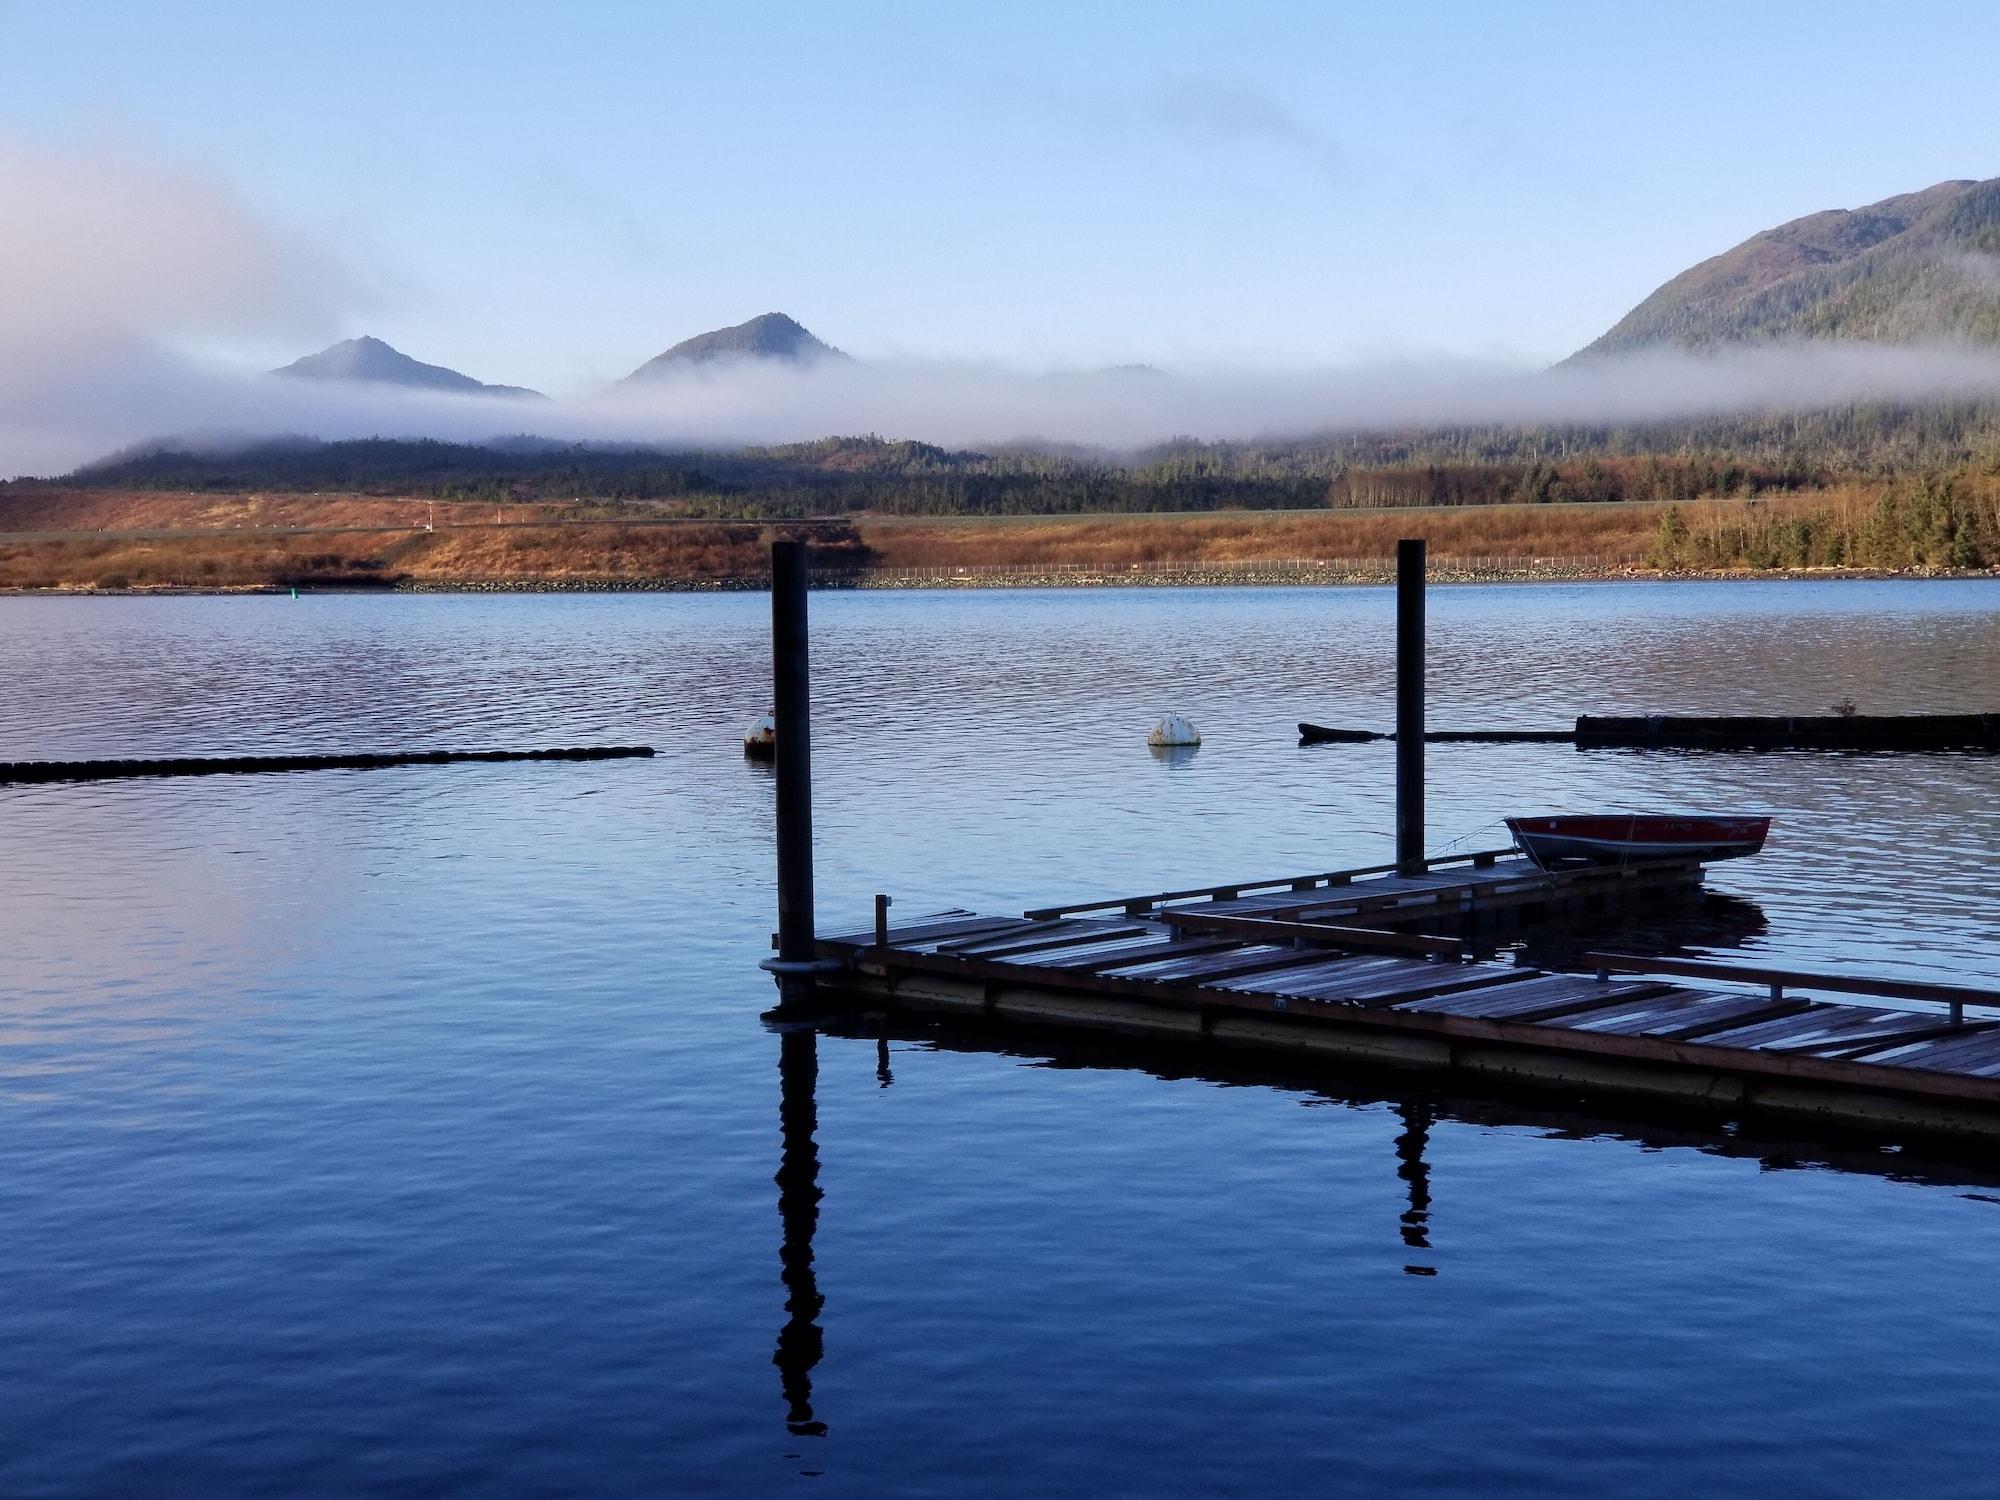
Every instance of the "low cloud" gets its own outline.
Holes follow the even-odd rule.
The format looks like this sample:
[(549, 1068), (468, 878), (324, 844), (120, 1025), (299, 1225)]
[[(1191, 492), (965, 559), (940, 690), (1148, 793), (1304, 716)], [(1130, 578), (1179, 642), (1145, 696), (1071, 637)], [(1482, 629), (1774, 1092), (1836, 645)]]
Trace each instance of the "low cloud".
[(103, 151), (52, 151), (0, 138), (0, 351), (0, 379), (33, 377), (49, 364), (93, 358), (98, 350), (166, 338), (278, 332), (307, 336), (332, 326), (356, 293), (335, 260), (265, 221), (224, 186), (171, 164)]
[(1967, 349), (1812, 346), (1743, 350), (1721, 355), (1656, 354), (1538, 373), (1467, 365), (1391, 366), (1285, 373), (1228, 368), (1163, 376), (1118, 371), (1041, 376), (971, 363), (724, 365), (584, 399), (549, 403), (408, 393), (393, 387), (319, 384), (270, 376), (220, 373), (162, 357), (140, 359), (44, 387), (0, 429), (0, 470), (47, 473), (144, 439), (187, 434), (210, 444), (290, 433), (330, 439), (375, 436), (477, 441), (524, 432), (557, 439), (716, 448), (872, 432), (962, 448), (1045, 441), (1127, 451), (1180, 435), (1223, 440), (1275, 439), (1350, 430), (1514, 423), (1633, 423), (1739, 411), (1819, 408), (1868, 401), (2000, 396), (2000, 357)]

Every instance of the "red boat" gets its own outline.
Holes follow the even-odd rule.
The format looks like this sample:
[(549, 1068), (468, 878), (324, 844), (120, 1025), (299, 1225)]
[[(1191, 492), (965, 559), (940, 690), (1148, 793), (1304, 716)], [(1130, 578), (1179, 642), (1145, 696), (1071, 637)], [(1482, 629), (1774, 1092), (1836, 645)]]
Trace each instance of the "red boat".
[(1652, 859), (1696, 859), (1708, 861), (1754, 855), (1762, 849), (1772, 820), (1767, 817), (1717, 817), (1681, 814), (1636, 814), (1606, 813), (1504, 819), (1517, 844), (1537, 867), (1547, 870), (1582, 864), (1614, 865)]

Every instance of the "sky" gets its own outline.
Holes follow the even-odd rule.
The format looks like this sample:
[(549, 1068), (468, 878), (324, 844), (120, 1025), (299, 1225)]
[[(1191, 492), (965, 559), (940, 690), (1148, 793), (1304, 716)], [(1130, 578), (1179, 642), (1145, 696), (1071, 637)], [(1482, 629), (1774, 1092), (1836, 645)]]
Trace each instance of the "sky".
[[(1958, 178), (2000, 174), (2000, 93), (1990, 86), (2000, 9), (1989, 5), (1267, 4), (989, 5), (552, 3), (133, 4), (0, 0), (0, 146), (56, 162), (55, 177), (128, 170), (170, 180), (299, 252), (284, 316), (176, 314), (167, 334), (241, 359), (281, 362), (336, 338), (371, 331), (419, 358), (565, 396), (585, 393), (691, 333), (777, 309), (866, 359), (978, 359), (1026, 369), (1143, 362), (1297, 368), (1445, 358), (1537, 366), (1583, 345), (1668, 276), (1774, 222)], [(31, 222), (35, 203), (0, 204)]]

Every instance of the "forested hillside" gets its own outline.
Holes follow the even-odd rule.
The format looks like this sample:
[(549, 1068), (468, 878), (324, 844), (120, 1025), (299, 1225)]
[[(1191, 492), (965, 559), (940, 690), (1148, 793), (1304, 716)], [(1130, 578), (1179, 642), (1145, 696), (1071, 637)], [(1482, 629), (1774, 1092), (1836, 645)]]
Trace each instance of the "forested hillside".
[(1784, 340), (2000, 343), (2000, 180), (1947, 182), (1860, 208), (1812, 214), (1765, 231), (1671, 279), (1580, 353), (1578, 359), (1665, 346), (1696, 348)]
[(337, 442), (289, 439), (215, 453), (170, 446), (123, 454), (59, 481), (73, 487), (213, 493), (336, 492), (459, 500), (641, 502), (694, 516), (775, 518), (861, 512), (911, 515), (1056, 514), (1510, 503), (1656, 501), (1800, 491), (1854, 478), (2000, 466), (2000, 408), (1965, 402), (1922, 406), (1870, 406), (1626, 426), (1488, 426), (1352, 434), (1281, 443), (1206, 443), (1185, 439), (1129, 455), (1019, 449), (951, 450), (924, 443), (860, 437), (722, 452), (667, 451), (650, 447), (565, 445), (525, 437), (484, 445), (378, 439)]

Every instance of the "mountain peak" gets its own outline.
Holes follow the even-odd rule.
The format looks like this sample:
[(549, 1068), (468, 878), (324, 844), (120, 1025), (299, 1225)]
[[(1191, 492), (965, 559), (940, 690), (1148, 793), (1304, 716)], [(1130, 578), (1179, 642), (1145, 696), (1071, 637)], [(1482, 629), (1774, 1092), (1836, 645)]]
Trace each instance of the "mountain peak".
[(341, 341), (271, 372), (282, 377), (324, 381), (368, 383), (469, 394), (539, 396), (537, 392), (514, 386), (489, 385), (451, 369), (419, 362), (370, 334)]
[(781, 312), (767, 312), (737, 325), (709, 331), (682, 341), (638, 367), (626, 380), (649, 380), (690, 366), (730, 360), (774, 360), (800, 364), (849, 359), (843, 352), (821, 341), (793, 318)]
[(1932, 341), (2000, 342), (2000, 180), (1954, 179), (1851, 210), (1823, 210), (1768, 229), (1668, 280), (1574, 359), (1658, 347), (1695, 348), (1804, 339), (1905, 343)]

